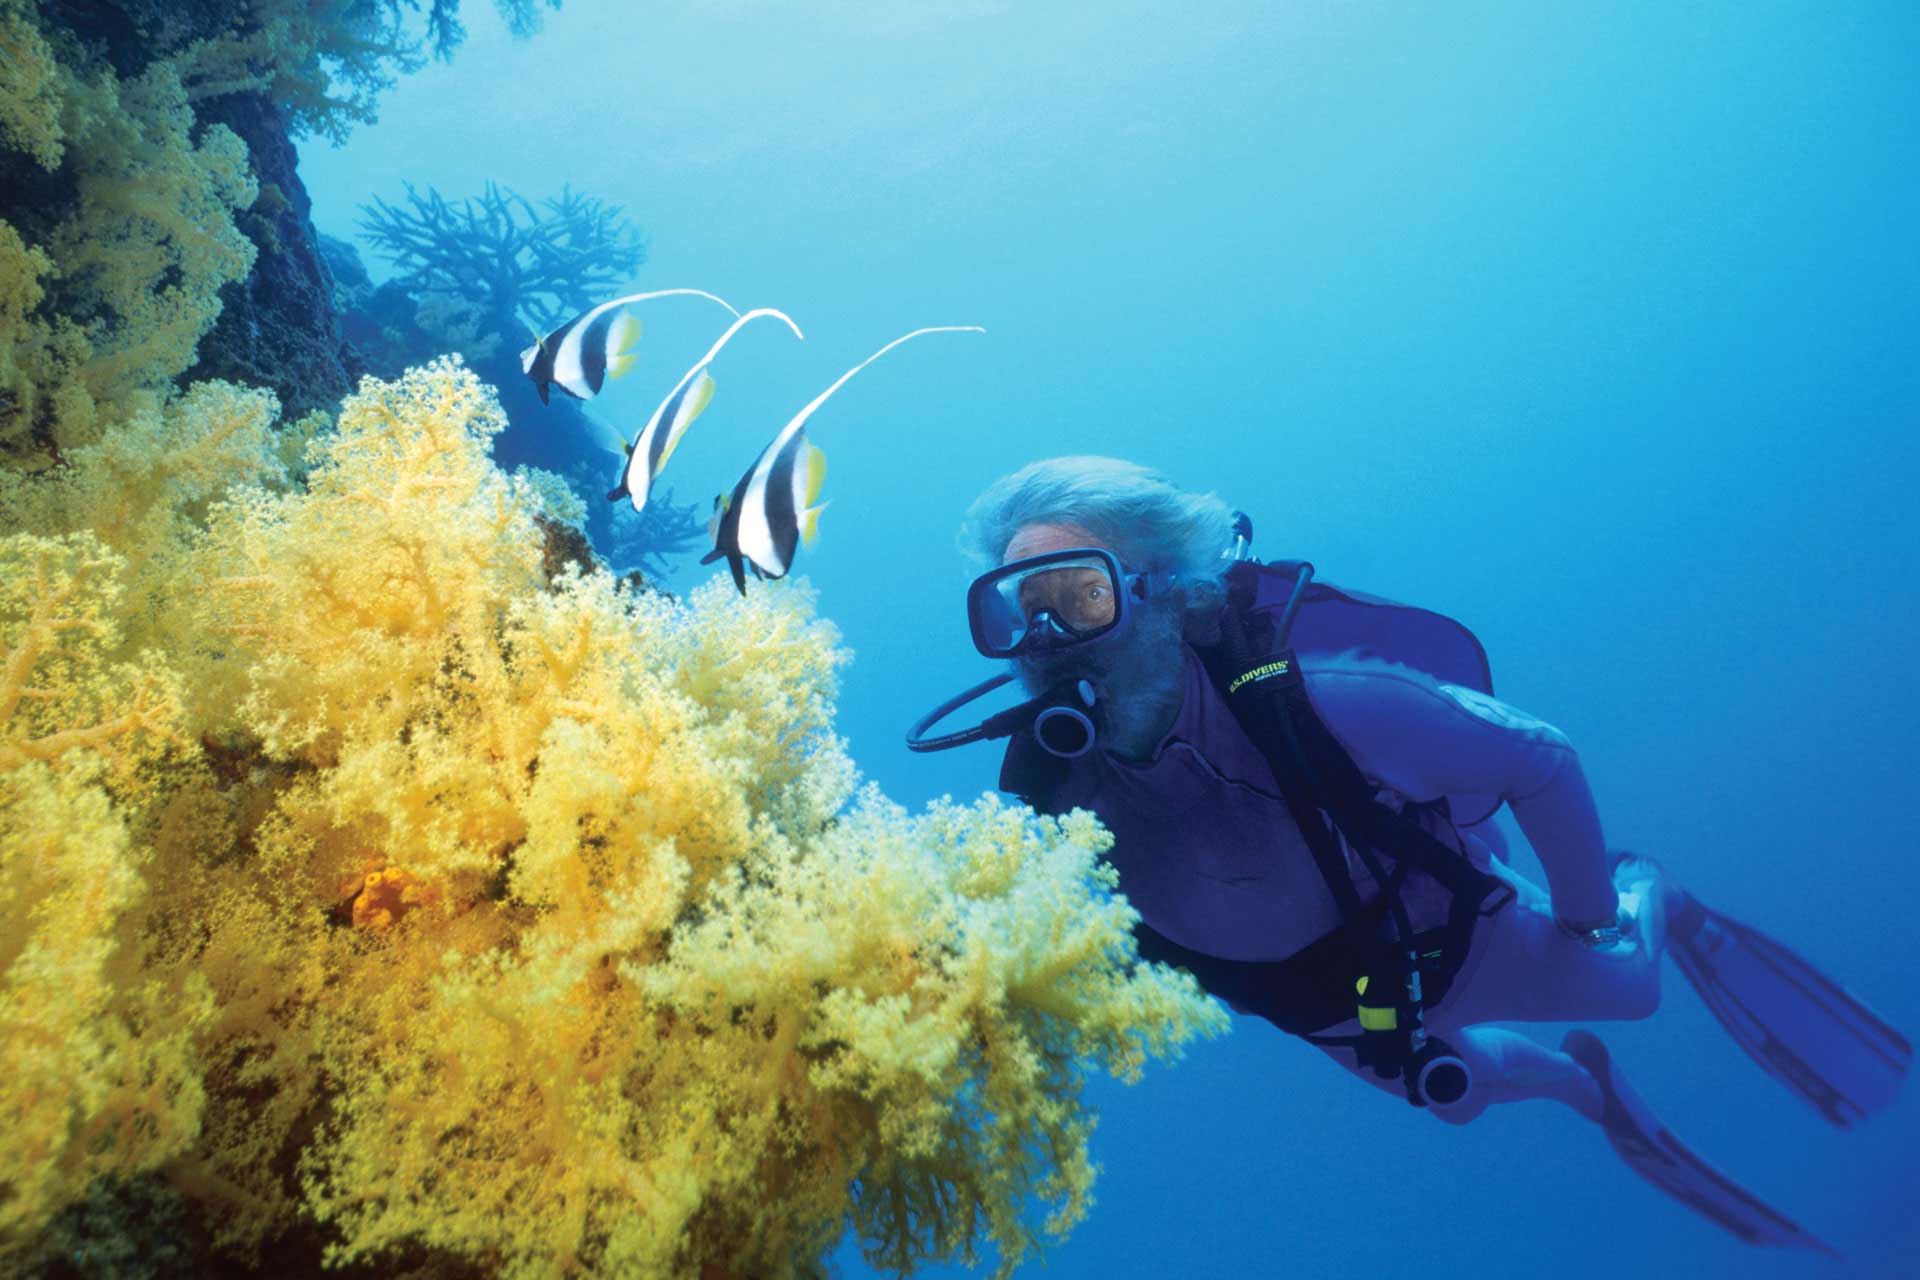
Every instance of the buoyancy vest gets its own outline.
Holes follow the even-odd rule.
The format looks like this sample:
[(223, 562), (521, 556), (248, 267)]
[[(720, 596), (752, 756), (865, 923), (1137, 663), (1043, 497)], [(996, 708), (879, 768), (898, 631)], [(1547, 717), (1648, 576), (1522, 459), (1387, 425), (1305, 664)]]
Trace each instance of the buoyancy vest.
[[(1268, 763), (1286, 808), (1267, 807), (1296, 830), (1272, 832), (1262, 844), (1281, 857), (1310, 857), (1338, 911), (1325, 934), (1276, 959), (1246, 959), (1216, 954), (1190, 932), (1182, 945), (1143, 920), (1135, 931), (1142, 958), (1187, 967), (1208, 991), (1295, 1034), (1309, 1035), (1355, 1016), (1355, 978), (1382, 971), (1396, 943), (1386, 915), (1414, 869), (1445, 889), (1445, 919), (1415, 933), (1428, 1005), (1441, 999), (1470, 948), (1474, 922), (1498, 895), (1499, 883), (1473, 865), (1460, 850), (1432, 833), (1455, 825), (1445, 800), (1395, 810), (1384, 804), (1307, 700), (1296, 657), (1348, 654), (1372, 657), (1424, 671), (1438, 680), (1492, 694), (1491, 676), (1484, 650), (1468, 628), (1443, 615), (1315, 581), (1308, 583), (1286, 636), (1275, 636), (1275, 626), (1300, 577), (1300, 562), (1241, 563), (1231, 569), (1224, 633), (1237, 642), (1195, 647), (1211, 681)], [(1061, 813), (1071, 804), (1073, 772), (1087, 763), (1059, 760), (1016, 734), (1003, 761), (1000, 785), (1042, 812)], [(1359, 879), (1375, 892), (1364, 901), (1341, 841), (1367, 865)], [(1459, 825), (1483, 821), (1500, 803), (1496, 799)], [(1249, 684), (1284, 675), (1252, 696)], [(1208, 817), (1198, 812), (1187, 821), (1196, 832)]]

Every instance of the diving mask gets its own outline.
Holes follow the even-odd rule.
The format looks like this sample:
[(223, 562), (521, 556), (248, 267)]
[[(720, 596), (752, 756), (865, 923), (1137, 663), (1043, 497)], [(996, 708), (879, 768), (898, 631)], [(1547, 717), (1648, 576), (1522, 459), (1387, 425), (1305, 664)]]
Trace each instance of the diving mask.
[(970, 631), (977, 650), (986, 657), (1000, 659), (1029, 656), (1074, 647), (1109, 634), (1126, 623), (1130, 605), (1146, 598), (1159, 584), (1153, 579), (1170, 575), (1126, 574), (1112, 553), (1100, 547), (1066, 548), (1010, 562), (980, 576), (969, 587), (967, 602)]

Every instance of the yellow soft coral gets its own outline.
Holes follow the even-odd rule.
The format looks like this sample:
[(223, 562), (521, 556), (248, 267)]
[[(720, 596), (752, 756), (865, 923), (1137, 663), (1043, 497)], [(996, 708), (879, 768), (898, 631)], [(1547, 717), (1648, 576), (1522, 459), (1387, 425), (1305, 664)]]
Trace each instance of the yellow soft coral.
[(187, 1150), (197, 1136), (202, 1096), (191, 1037), (209, 1010), (203, 987), (192, 983), (181, 992), (139, 973), (137, 941), (124, 923), (146, 895), (135, 852), (106, 794), (79, 765), (59, 769), (37, 763), (0, 772), (0, 988), (0, 1192), (0, 1261), (25, 1253), (35, 1230), (98, 1180), (154, 1169)]
[(180, 699), (177, 679), (157, 659), (143, 656), (132, 662), (110, 662), (119, 649), (116, 612), (121, 602), (123, 562), (87, 533), (52, 540), (20, 533), (0, 540), (0, 771), (56, 761), (71, 751), (84, 751), (113, 765), (115, 779), (129, 792), (147, 785), (141, 771), (172, 747), (185, 745), (176, 727)]
[(196, 644), (187, 607), (191, 595), (178, 589), (182, 558), (200, 534), (209, 504), (238, 484), (281, 486), (287, 483), (282, 434), (272, 429), (277, 406), (273, 393), (213, 382), (198, 384), (164, 410), (139, 411), (99, 442), (70, 451), (67, 466), (27, 474), (0, 468), (0, 526), (54, 536), (85, 530), (123, 561), (122, 594), (111, 617), (124, 650), (153, 647), (182, 656)]
[(53, 54), (31, 16), (32, 7), (24, 0), (0, 0), (0, 85), (0, 143), (26, 153), (45, 169), (59, 165), (63, 152), (63, 132), (60, 119), (59, 71)]
[(138, 663), (111, 662), (122, 563), (88, 534), (52, 539), (20, 534), (0, 539), (0, 1132), (0, 1260), (28, 1255), (34, 1232), (97, 1180), (154, 1169), (187, 1150), (197, 1135), (203, 1095), (191, 1037), (209, 1010), (204, 985), (161, 967), (150, 968), (139, 925), (149, 892), (141, 867), (151, 856), (128, 825), (154, 793), (153, 778), (181, 748), (173, 678), (150, 657)]
[(219, 287), (248, 274), (257, 250), (232, 220), (231, 212), (251, 204), (258, 192), (243, 142), (223, 125), (206, 127), (195, 142), (193, 113), (171, 65), (160, 62), (138, 77), (119, 83), (106, 74), (74, 86), (68, 113), (85, 123), (71, 128), (67, 164), (76, 183), (79, 213), (59, 225), (47, 244), (94, 351), (82, 374), (97, 403), (127, 409), (150, 406), (151, 396), (192, 363), (197, 342), (219, 315)]
[(0, 229), (0, 452), (18, 465), (47, 465), (68, 448), (95, 440), (109, 422), (162, 403), (219, 313), (218, 290), (249, 272), (256, 252), (231, 215), (253, 202), (258, 189), (241, 139), (221, 125), (198, 129), (175, 65), (163, 59), (125, 81), (104, 67), (54, 59), (31, 14), (10, 3), (0, 10), (0, 51), (19, 58), (20, 89), (0, 94), (0, 141), (26, 150), (43, 166), (57, 170), (57, 189), (72, 192), (47, 207), (21, 212), (24, 222)]
[[(57, 528), (61, 509), (92, 511), (101, 533), (19, 534), (6, 641), (31, 670), (0, 733), (22, 779), (98, 756), (101, 774), (47, 775), (110, 798), (125, 834), (84, 826), (94, 856), (143, 857), (144, 974), (177, 993), (187, 968), (211, 995), (189, 1041), (198, 1139), (166, 1147), (165, 1174), (207, 1223), (215, 1248), (236, 1252), (319, 1223), (333, 1262), (384, 1265), (405, 1252), (505, 1275), (813, 1275), (849, 1223), (877, 1262), (899, 1268), (996, 1247), (1009, 1268), (1040, 1240), (1036, 1203), (1056, 1234), (1083, 1213), (1093, 1173), (1080, 1082), (1096, 1066), (1126, 1076), (1225, 1020), (1185, 977), (1134, 962), (1129, 910), (1097, 860), (1107, 838), (1086, 815), (1053, 822), (990, 800), (911, 816), (866, 792), (831, 727), (841, 652), (803, 585), (773, 583), (742, 598), (718, 578), (682, 601), (624, 589), (603, 571), (546, 576), (539, 486), (499, 473), (487, 453), (501, 416), (491, 393), (452, 359), (361, 390), (310, 444), (304, 483), (288, 481), (260, 399), (232, 388), (206, 387), (112, 442), (72, 452), (70, 475), (0, 486), (0, 505)], [(47, 761), (48, 736), (111, 721), (114, 704), (146, 707), (138, 728)], [(144, 1040), (105, 1055), (128, 1071), (157, 1043)], [(42, 1196), (43, 1207), (71, 1196), (84, 1167)], [(139, 640), (166, 634), (166, 661)]]

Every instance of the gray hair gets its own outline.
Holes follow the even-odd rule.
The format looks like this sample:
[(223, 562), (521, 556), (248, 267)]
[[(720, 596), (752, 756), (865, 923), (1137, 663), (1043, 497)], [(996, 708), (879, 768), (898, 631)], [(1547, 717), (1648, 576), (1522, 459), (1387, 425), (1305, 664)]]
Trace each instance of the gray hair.
[(1214, 613), (1225, 598), (1224, 575), (1231, 562), (1223, 556), (1233, 540), (1231, 509), (1214, 494), (1182, 491), (1154, 470), (1123, 460), (1097, 456), (1072, 456), (1035, 461), (994, 483), (969, 507), (960, 536), (962, 548), (981, 572), (1001, 563), (1008, 544), (1022, 527), (1037, 523), (1071, 524), (1085, 529), (1132, 571), (1172, 572), (1184, 592), (1189, 616)]

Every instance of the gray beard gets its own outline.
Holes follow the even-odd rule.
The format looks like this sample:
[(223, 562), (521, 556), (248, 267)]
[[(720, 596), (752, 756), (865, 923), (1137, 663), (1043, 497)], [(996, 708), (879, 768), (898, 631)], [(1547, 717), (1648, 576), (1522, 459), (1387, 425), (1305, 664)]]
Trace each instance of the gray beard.
[(1150, 757), (1178, 714), (1185, 695), (1184, 604), (1178, 592), (1134, 606), (1125, 629), (1078, 652), (1016, 660), (1016, 670), (1025, 689), (1035, 697), (1072, 680), (1089, 680), (1099, 693), (1092, 714), (1101, 748), (1127, 759), (1142, 760)]

